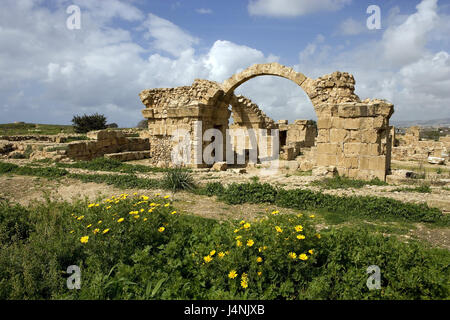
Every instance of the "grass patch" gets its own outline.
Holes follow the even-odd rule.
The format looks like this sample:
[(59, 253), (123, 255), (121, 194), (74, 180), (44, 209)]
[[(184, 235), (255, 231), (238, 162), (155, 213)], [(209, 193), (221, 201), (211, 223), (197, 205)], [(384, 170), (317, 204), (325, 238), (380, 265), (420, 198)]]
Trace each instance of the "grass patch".
[[(162, 197), (130, 196), (122, 194), (89, 205), (85, 202), (41, 202), (29, 207), (0, 202), (0, 299), (246, 299), (446, 299), (450, 295), (448, 267), (450, 263), (450, 251), (428, 248), (416, 242), (404, 243), (395, 238), (372, 234), (364, 228), (352, 229), (347, 228), (335, 229), (317, 234), (313, 220), (305, 216), (284, 214), (274, 215), (256, 222), (218, 221), (178, 213), (168, 200)], [(366, 285), (368, 276), (366, 272), (368, 265), (378, 265), (382, 271), (381, 284), (382, 290), (369, 290)], [(70, 264), (81, 267), (81, 290), (68, 290), (66, 286), (68, 274), (64, 272)]]
[(390, 191), (388, 192), (408, 192), (427, 193), (431, 193), (432, 191), (429, 185), (421, 185), (413, 188), (407, 187), (397, 188)]
[(26, 135), (33, 134), (54, 135), (62, 133), (74, 133), (73, 126), (69, 125), (59, 125), (43, 124), (21, 123), (9, 123), (7, 124), (0, 124), (0, 135)]
[[(110, 172), (133, 173), (163, 172), (170, 172), (176, 169), (170, 168), (161, 168), (153, 167), (142, 165), (136, 165), (124, 163), (118, 160), (106, 158), (100, 157), (102, 158), (97, 158), (90, 161), (81, 161), (73, 163), (56, 163), (56, 166), (64, 168), (76, 168), (89, 170), (94, 171), (106, 171)], [(178, 169), (187, 172), (192, 170), (186, 169)]]
[(357, 188), (361, 188), (367, 185), (385, 186), (389, 184), (376, 178), (369, 181), (352, 179), (346, 177), (336, 176), (331, 178), (326, 178), (319, 180), (311, 182), (310, 185), (315, 186), (321, 187), (327, 189), (336, 189)]
[[(186, 190), (202, 195), (215, 196), (220, 200), (228, 204), (259, 203), (268, 203), (277, 205), (281, 207), (303, 210), (322, 210), (339, 213), (345, 216), (353, 216), (366, 217), (372, 219), (395, 220), (433, 223), (445, 226), (450, 225), (450, 216), (443, 214), (440, 209), (430, 207), (426, 204), (405, 203), (391, 198), (370, 196), (340, 196), (325, 194), (309, 190), (299, 189), (286, 190), (282, 188), (277, 188), (267, 183), (232, 183), (225, 187), (218, 181), (204, 186)], [(136, 188), (140, 189), (169, 188), (163, 180), (139, 178), (135, 175), (93, 174), (69, 174), (66, 170), (57, 168), (21, 167), (7, 163), (0, 163), (0, 173), (9, 173), (55, 177), (65, 176), (87, 182), (105, 183), (123, 189), (129, 189)]]

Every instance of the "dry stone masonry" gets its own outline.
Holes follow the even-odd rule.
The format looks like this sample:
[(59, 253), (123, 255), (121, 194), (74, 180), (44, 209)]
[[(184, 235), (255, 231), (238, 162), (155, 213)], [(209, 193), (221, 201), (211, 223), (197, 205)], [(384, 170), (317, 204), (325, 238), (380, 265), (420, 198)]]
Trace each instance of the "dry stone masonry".
[[(170, 151), (161, 152), (160, 145), (173, 147), (174, 143), (169, 139), (176, 129), (184, 129), (190, 132), (192, 147), (201, 146), (202, 151), (210, 142), (199, 139), (207, 129), (214, 128), (218, 129), (225, 135), (229, 125), (229, 117), (233, 116), (232, 128), (253, 129), (279, 129), (279, 133), (281, 158), (287, 160), (298, 159), (301, 168), (332, 172), (345, 176), (363, 179), (377, 178), (384, 180), (389, 171), (392, 145), (389, 122), (394, 109), (392, 104), (384, 100), (360, 100), (355, 93), (355, 80), (351, 74), (344, 72), (337, 72), (315, 79), (311, 79), (291, 68), (275, 63), (254, 65), (232, 76), (221, 84), (213, 81), (196, 79), (191, 86), (145, 90), (140, 93), (141, 102), (147, 107), (141, 112), (148, 121), (148, 133), (150, 141), (150, 156), (159, 162), (170, 162)], [(298, 120), (292, 124), (282, 121), (276, 123), (266, 115), (248, 98), (234, 95), (234, 90), (248, 80), (261, 75), (279, 76), (291, 80), (300, 86), (309, 96), (318, 118), (317, 126), (312, 122)], [(203, 127), (197, 129), (200, 120)]]

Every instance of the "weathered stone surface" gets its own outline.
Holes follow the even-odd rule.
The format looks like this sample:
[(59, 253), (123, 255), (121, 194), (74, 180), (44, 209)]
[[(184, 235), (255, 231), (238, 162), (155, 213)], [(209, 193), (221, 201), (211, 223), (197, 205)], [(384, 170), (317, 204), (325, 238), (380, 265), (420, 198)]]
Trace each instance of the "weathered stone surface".
[[(255, 147), (248, 137), (249, 129), (279, 129), (280, 160), (293, 160), (300, 154), (306, 153), (298, 163), (306, 169), (315, 166), (323, 167), (334, 166), (344, 175), (368, 178), (376, 176), (384, 179), (389, 167), (391, 149), (389, 119), (393, 112), (393, 105), (386, 101), (377, 99), (361, 101), (355, 93), (355, 80), (351, 74), (337, 71), (313, 80), (292, 69), (276, 63), (269, 63), (251, 66), (239, 73), (233, 75), (221, 84), (210, 81), (196, 79), (192, 85), (178, 88), (144, 90), (140, 94), (141, 101), (148, 107), (141, 112), (148, 119), (149, 137), (151, 141), (152, 160), (158, 147), (163, 160), (170, 162), (170, 151), (174, 144), (166, 143), (161, 147), (164, 138), (168, 138), (178, 129), (186, 130), (192, 138), (203, 134), (206, 130), (214, 128), (224, 133), (228, 127), (228, 119), (232, 112), (234, 123), (231, 127), (243, 130), (245, 139), (243, 150), (238, 150), (236, 138), (232, 138), (232, 149), (237, 154), (247, 154)], [(317, 114), (317, 125), (306, 120), (296, 120), (292, 125), (285, 120), (273, 121), (253, 102), (246, 97), (234, 95), (234, 90), (248, 80), (261, 75), (275, 75), (294, 81), (307, 93)], [(194, 139), (193, 145), (203, 150), (207, 146)], [(203, 131), (196, 133), (195, 124), (201, 120)], [(273, 144), (269, 133), (266, 143), (269, 147)], [(191, 161), (196, 159), (191, 153)], [(315, 148), (313, 153), (306, 152)], [(230, 104), (232, 108), (231, 113), (228, 108)]]
[(428, 157), (428, 163), (433, 164), (444, 164), (445, 162), (445, 158), (433, 157)]
[(212, 167), (212, 170), (217, 171), (226, 171), (227, 169), (227, 163), (225, 162), (215, 162)]

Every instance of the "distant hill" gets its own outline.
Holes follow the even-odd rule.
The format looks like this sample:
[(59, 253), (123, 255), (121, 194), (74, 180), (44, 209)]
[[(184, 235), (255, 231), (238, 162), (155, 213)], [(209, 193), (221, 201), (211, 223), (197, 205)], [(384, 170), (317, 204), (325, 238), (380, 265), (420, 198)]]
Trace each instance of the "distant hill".
[(428, 127), (450, 127), (450, 118), (441, 118), (443, 119), (425, 120), (401, 121), (396, 121), (394, 120), (390, 121), (390, 124), (399, 127), (421, 126)]

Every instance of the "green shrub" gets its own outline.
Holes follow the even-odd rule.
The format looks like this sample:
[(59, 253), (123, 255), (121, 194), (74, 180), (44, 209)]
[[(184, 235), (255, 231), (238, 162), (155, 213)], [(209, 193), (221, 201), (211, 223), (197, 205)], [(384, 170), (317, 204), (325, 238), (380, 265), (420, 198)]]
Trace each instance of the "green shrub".
[(328, 189), (352, 188), (361, 188), (367, 185), (371, 185), (384, 186), (389, 184), (376, 178), (369, 181), (352, 179), (346, 177), (336, 176), (332, 178), (324, 178), (324, 179), (311, 182), (311, 185), (319, 186)]
[(72, 122), (74, 126), (74, 131), (77, 133), (86, 133), (93, 130), (97, 130), (106, 129), (106, 124), (107, 120), (105, 116), (101, 114), (95, 113), (96, 114), (88, 115), (85, 114), (82, 116), (75, 115), (72, 120)]
[(431, 193), (432, 191), (429, 185), (421, 185), (414, 188), (408, 188), (406, 187), (393, 189), (391, 192), (410, 192), (427, 193)]
[(164, 188), (172, 190), (173, 192), (181, 190), (191, 190), (195, 188), (193, 177), (190, 173), (180, 169), (176, 167), (176, 169), (166, 172), (162, 181), (162, 185)]

